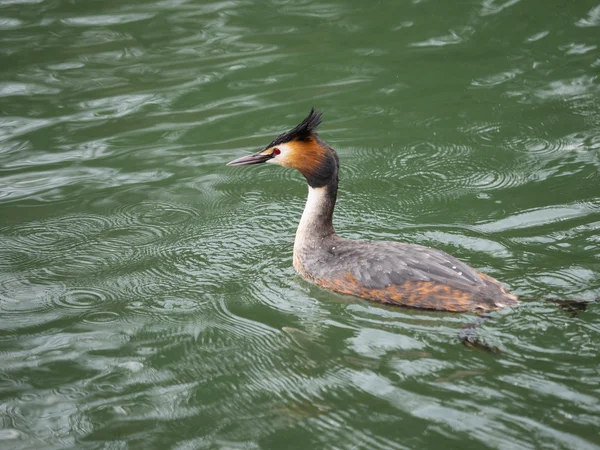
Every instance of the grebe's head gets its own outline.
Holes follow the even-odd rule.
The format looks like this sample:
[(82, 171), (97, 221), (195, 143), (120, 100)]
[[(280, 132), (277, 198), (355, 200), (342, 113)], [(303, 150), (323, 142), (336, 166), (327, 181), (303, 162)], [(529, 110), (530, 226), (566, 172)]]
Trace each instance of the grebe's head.
[(291, 130), (281, 134), (276, 138), (263, 150), (257, 153), (236, 159), (227, 164), (231, 166), (242, 166), (263, 163), (277, 164), (284, 167), (295, 168), (303, 174), (311, 187), (321, 187), (326, 185), (332, 180), (337, 178), (339, 161), (336, 152), (321, 140), (316, 133), (316, 129), (321, 122), (321, 113), (316, 112), (313, 107), (308, 115), (301, 123)]

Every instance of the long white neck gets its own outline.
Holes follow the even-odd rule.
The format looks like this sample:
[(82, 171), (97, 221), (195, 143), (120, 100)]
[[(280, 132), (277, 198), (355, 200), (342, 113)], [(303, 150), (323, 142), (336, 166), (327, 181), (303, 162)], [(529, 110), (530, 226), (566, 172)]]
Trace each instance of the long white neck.
[(324, 238), (328, 237), (335, 233), (332, 223), (332, 219), (336, 196), (335, 188), (331, 186), (318, 187), (314, 188), (309, 186), (309, 192), (305, 207), (296, 234), (294, 245), (294, 266), (300, 263), (301, 254), (305, 251), (319, 247), (322, 243)]

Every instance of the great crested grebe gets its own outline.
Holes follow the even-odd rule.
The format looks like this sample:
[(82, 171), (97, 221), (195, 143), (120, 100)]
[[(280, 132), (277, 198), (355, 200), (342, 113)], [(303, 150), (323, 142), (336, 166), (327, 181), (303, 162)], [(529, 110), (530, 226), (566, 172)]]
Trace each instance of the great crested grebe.
[(332, 222), (338, 187), (339, 158), (335, 150), (325, 143), (316, 133), (316, 129), (321, 122), (321, 114), (312, 109), (306, 118), (295, 128), (278, 136), (263, 151), (228, 162), (229, 166), (242, 166), (263, 163), (277, 164), (285, 167), (297, 169), (305, 177), (308, 184), (308, 198), (296, 234), (293, 253), (293, 263), (295, 270), (308, 280), (339, 293), (352, 295), (381, 303), (426, 309), (462, 312), (469, 311), (477, 312), (500, 309), (506, 306), (518, 304), (517, 297), (506, 291), (502, 284), (493, 278), (481, 273), (443, 251), (415, 244), (383, 241), (359, 241), (342, 238), (336, 234)]

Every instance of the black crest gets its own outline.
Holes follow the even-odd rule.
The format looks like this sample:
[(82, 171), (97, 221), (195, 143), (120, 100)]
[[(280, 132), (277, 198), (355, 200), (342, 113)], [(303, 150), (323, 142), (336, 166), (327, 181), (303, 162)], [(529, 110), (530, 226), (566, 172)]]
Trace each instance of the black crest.
[(273, 140), (273, 141), (267, 148), (295, 140), (305, 140), (312, 135), (315, 135), (317, 128), (321, 122), (322, 113), (316, 112), (313, 107), (308, 115), (301, 123), (291, 130), (283, 133)]

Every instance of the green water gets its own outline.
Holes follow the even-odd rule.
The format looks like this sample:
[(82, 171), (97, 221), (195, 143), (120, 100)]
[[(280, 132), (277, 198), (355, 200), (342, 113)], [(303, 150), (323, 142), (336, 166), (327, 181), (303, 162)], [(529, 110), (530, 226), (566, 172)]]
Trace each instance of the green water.
[[(520, 0), (360, 2), (356, 1), (122, 1), (0, 0), (0, 449), (418, 449), (451, 448), (600, 449), (600, 302), (600, 205), (600, 3), (594, 1)], [(341, 189), (335, 223), (338, 233), (351, 238), (402, 240), (442, 248), (510, 286), (525, 301), (517, 308), (496, 313), (477, 330), (480, 338), (504, 351), (499, 355), (464, 347), (456, 337), (474, 316), (395, 309), (324, 291), (303, 281), (291, 268), (293, 238), (307, 191), (301, 175), (276, 167), (226, 168), (225, 162), (259, 149), (303, 118), (313, 105), (325, 114), (320, 135), (338, 151), (342, 162)], [(588, 302), (585, 311), (565, 310), (544, 298), (575, 298)]]

